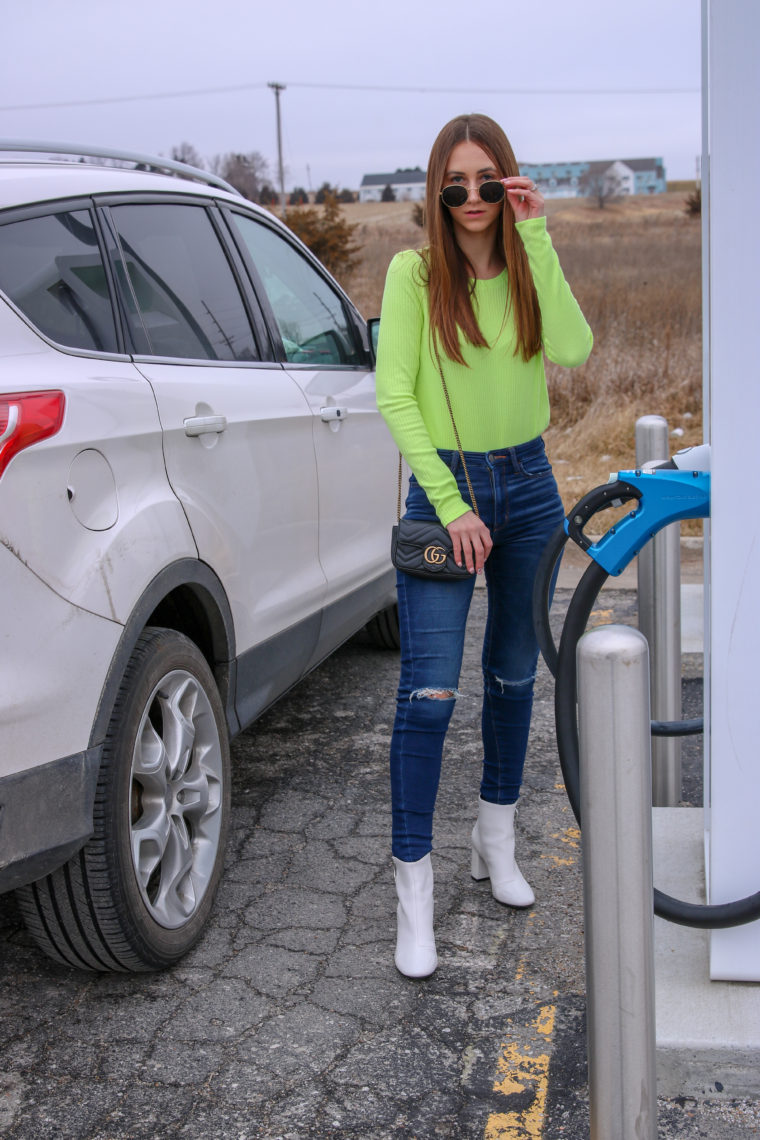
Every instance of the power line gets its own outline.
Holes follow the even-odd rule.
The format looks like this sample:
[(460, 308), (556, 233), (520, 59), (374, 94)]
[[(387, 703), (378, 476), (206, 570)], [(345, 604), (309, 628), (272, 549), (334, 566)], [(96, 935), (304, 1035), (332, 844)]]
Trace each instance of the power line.
[(573, 88), (564, 89), (556, 88), (503, 88), (457, 88), (422, 86), (403, 86), (302, 83), (289, 83), (290, 87), (303, 87), (315, 89), (344, 90), (428, 94), (489, 95), (642, 95), (700, 94), (700, 88), (614, 88), (610, 89), (592, 88), (585, 89)]
[(132, 102), (148, 100), (168, 99), (237, 92), (257, 88), (266, 88), (266, 83), (262, 82), (254, 84), (244, 84), (225, 87), (176, 91), (136, 95), (117, 96), (91, 99), (65, 101), (59, 100), (43, 103), (10, 105), (0, 106), (0, 111), (14, 111), (52, 109), (63, 107), (89, 106)]
[[(460, 88), (438, 87), (295, 82), (286, 84), (290, 87), (331, 91), (361, 91), (379, 93), (430, 94), (513, 96), (662, 96), (699, 94), (699, 88), (476, 88)], [(211, 95), (237, 93), (272, 86), (264, 82), (218, 87), (193, 89), (76, 100), (57, 100), (49, 102), (8, 105), (0, 105), (0, 111), (11, 112), (105, 105), (167, 99), (200, 97)]]

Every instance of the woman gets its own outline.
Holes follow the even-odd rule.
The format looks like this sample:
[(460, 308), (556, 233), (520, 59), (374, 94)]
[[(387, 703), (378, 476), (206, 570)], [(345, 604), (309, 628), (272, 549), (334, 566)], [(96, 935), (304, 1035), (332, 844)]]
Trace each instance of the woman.
[[(398, 573), (402, 661), (391, 753), (393, 856), (398, 898), (395, 966), (407, 977), (428, 977), (437, 966), (433, 924), (432, 824), (444, 739), (456, 698), (466, 621), (477, 573), (485, 572), (489, 609), (483, 649), (483, 772), (472, 842), (472, 875), (489, 879), (496, 900), (517, 907), (532, 905), (535, 896), (514, 862), (514, 820), (527, 744), (538, 650), (531, 622), (532, 583), (541, 551), (564, 513), (541, 437), (550, 419), (542, 353), (568, 368), (583, 363), (591, 350), (592, 334), (563, 276), (546, 229), (543, 198), (530, 179), (521, 175), (509, 142), (498, 124), (484, 115), (465, 115), (448, 122), (434, 143), (428, 164), (426, 199), (427, 248), (398, 254), (389, 267), (383, 300), (377, 361), (377, 403), (411, 471), (406, 517), (440, 521), (450, 532), (456, 561), (471, 573), (464, 580), (439, 582)], [(457, 447), (452, 417), (458, 429), (466, 472)], [(451, 401), (449, 413), (441, 373)]]

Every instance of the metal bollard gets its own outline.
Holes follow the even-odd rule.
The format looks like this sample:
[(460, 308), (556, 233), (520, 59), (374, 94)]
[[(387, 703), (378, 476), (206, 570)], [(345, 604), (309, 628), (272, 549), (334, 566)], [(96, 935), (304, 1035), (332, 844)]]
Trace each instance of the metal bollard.
[[(653, 719), (667, 721), (681, 720), (681, 619), (680, 596), (680, 524), (672, 524), (655, 535), (639, 554), (637, 562), (639, 611), (639, 628), (649, 642), (651, 671), (651, 706)], [(652, 804), (656, 806), (675, 806), (681, 800), (681, 740), (677, 737), (657, 737), (652, 739)], [(636, 463), (639, 468), (648, 463), (666, 461), (669, 457), (669, 431), (667, 422), (662, 416), (651, 415), (638, 418), (635, 429)]]
[(620, 624), (592, 630), (581, 638), (577, 646), (582, 838), (583, 857), (591, 1140), (657, 1140), (655, 1037), (650, 735), (648, 645), (642, 633)]

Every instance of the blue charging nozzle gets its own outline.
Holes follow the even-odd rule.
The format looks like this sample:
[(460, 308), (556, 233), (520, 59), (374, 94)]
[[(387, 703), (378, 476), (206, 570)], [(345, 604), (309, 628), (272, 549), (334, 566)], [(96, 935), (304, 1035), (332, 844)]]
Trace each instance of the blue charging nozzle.
[[(670, 523), (684, 519), (710, 517), (710, 471), (679, 469), (669, 464), (648, 470), (619, 471), (608, 483), (596, 488), (579, 501), (565, 520), (565, 533), (574, 541), (610, 575), (617, 576), (655, 533)], [(601, 510), (633, 500), (638, 504), (594, 543), (583, 532), (591, 517)]]

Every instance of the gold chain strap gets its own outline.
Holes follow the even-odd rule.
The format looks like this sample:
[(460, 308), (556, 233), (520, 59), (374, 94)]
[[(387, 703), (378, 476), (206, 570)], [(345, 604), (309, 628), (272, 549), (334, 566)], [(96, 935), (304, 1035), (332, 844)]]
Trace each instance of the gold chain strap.
[(447, 405), (451, 420), (460, 460), (462, 464), (474, 512), (479, 519), (480, 517), (476, 499), (467, 468), (462, 447), (454, 418), (449, 395), (438, 353), (436, 349), (436, 357), (440, 376)]
[[(463, 469), (474, 512), (479, 519), (480, 517), (476, 499), (467, 468), (461, 443), (453, 414), (451, 403), (438, 352), (436, 345), (436, 360), (442, 383), (444, 395), (451, 420), (456, 443)], [(399, 450), (398, 477), (397, 518), (399, 521), (401, 517), (402, 464), (402, 456)]]

